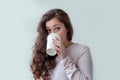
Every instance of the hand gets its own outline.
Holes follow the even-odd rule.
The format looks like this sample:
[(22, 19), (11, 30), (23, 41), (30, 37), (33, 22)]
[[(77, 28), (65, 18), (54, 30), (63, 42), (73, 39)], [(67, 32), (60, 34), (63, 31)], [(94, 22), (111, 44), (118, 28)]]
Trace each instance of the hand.
[(56, 38), (54, 39), (53, 40), (54, 46), (56, 50), (58, 55), (60, 58), (61, 59), (65, 58), (66, 57), (65, 52), (65, 47), (62, 41), (57, 38)]

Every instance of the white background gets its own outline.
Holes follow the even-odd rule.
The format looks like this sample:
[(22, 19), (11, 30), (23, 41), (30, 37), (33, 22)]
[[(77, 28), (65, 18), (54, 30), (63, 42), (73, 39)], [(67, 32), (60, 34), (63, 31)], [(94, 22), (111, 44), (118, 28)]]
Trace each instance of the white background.
[(45, 12), (50, 9), (55, 8), (60, 8), (65, 10), (69, 15), (71, 19), (73, 26), (74, 30), (74, 34), (73, 41), (76, 42), (87, 45), (90, 47), (93, 60), (93, 67), (94, 71), (93, 76), (94, 74), (94, 80), (120, 80), (120, 49), (120, 4), (119, 6), (120, 2), (119, 0), (76, 0), (72, 1), (68, 0), (0, 0), (0, 80), (33, 80), (29, 65), (30, 63), (32, 52), (32, 47), (36, 38), (37, 33), (36, 29), (41, 16)]

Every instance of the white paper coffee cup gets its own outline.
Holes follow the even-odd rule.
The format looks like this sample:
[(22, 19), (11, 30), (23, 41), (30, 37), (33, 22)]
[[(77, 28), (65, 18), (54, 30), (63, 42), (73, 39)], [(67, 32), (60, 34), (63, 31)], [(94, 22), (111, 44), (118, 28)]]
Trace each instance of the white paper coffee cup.
[(54, 40), (56, 36), (59, 40), (60, 38), (60, 36), (56, 33), (52, 33), (48, 35), (47, 38), (47, 46), (46, 53), (51, 56), (57, 55), (56, 54), (57, 52), (54, 47), (53, 38)]

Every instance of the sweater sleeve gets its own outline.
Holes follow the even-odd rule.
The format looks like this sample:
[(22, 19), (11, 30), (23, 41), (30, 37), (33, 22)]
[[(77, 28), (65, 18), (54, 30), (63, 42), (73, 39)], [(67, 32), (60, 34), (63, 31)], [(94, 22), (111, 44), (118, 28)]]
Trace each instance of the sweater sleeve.
[(69, 80), (92, 80), (92, 61), (90, 52), (89, 47), (85, 46), (83, 49), (78, 52), (80, 54), (77, 55), (76, 62), (77, 60), (76, 66), (72, 59), (68, 56), (61, 60), (61, 64), (63, 65), (64, 69), (65, 72)]

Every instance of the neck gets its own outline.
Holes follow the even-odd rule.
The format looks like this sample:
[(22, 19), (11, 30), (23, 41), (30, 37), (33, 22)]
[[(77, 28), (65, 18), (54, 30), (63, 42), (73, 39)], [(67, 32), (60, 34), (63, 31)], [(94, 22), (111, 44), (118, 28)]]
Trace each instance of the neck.
[(66, 48), (70, 46), (70, 45), (74, 43), (70, 41), (66, 41), (64, 42), (65, 48)]

